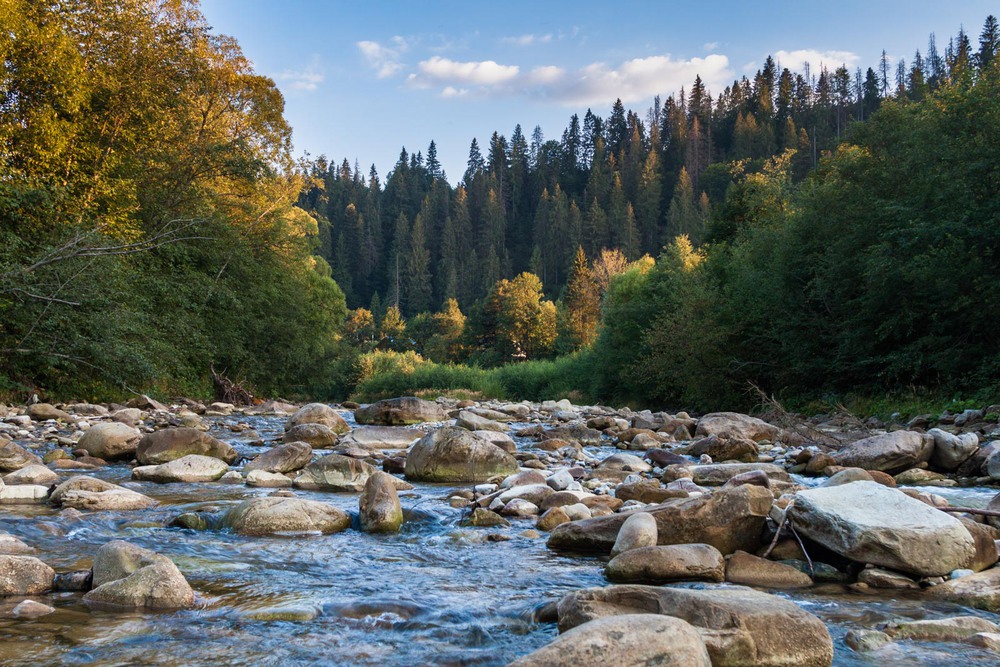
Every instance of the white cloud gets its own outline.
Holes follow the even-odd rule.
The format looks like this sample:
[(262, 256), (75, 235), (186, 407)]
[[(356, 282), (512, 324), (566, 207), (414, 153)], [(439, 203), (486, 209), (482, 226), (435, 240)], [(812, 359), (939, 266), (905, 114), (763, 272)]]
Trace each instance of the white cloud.
[(845, 64), (849, 69), (860, 61), (860, 56), (850, 51), (831, 50), (821, 51), (814, 49), (801, 49), (792, 51), (779, 50), (773, 56), (781, 68), (787, 68), (793, 72), (802, 72), (806, 63), (808, 63), (813, 72), (818, 72), (823, 65), (828, 69), (833, 70)]
[(404, 69), (404, 65), (400, 61), (400, 57), (409, 47), (407, 40), (400, 36), (394, 36), (391, 40), (391, 46), (368, 40), (356, 42), (356, 45), (370, 66), (376, 70), (378, 78), (387, 78), (392, 76)]
[(541, 35), (533, 34), (526, 34), (518, 36), (509, 37), (505, 37), (500, 40), (502, 43), (525, 47), (535, 44), (543, 44), (551, 42), (554, 38), (551, 33)]
[(720, 45), (720, 43), (716, 41), (708, 42), (702, 45), (702, 49), (707, 52), (711, 52), (717, 50)]
[(420, 73), (416, 78), (429, 84), (436, 82), (447, 84), (455, 83), (485, 86), (491, 86), (509, 82), (518, 76), (520, 69), (517, 65), (501, 65), (492, 60), (482, 61), (460, 62), (437, 56), (433, 56), (430, 60), (421, 61), (418, 66)]
[(308, 66), (301, 70), (284, 70), (275, 77), (277, 81), (287, 83), (289, 88), (293, 90), (310, 91), (315, 91), (324, 80), (325, 76), (322, 72), (319, 57), (314, 55)]

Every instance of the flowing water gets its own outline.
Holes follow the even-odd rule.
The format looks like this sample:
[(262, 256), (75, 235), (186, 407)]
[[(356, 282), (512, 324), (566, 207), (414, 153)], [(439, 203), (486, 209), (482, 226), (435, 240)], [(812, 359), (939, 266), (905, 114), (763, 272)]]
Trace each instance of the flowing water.
[[(162, 613), (90, 611), (79, 593), (57, 593), (44, 600), (58, 611), (33, 621), (0, 618), (0, 663), (32, 665), (502, 665), (547, 643), (557, 634), (554, 626), (533, 621), (536, 608), (576, 588), (606, 585), (601, 558), (559, 555), (548, 550), (543, 539), (522, 535), (532, 524), (517, 521), (509, 528), (464, 528), (457, 525), (465, 512), (443, 502), (452, 486), (422, 485), (400, 496), (408, 519), (399, 535), (370, 535), (354, 529), (328, 536), (249, 538), (222, 531), (200, 532), (164, 526), (183, 511), (221, 511), (242, 499), (272, 492), (238, 485), (132, 483), (127, 465), (114, 465), (95, 475), (157, 498), (161, 505), (145, 512), (89, 512), (73, 518), (45, 506), (0, 506), (0, 531), (9, 532), (36, 548), (36, 556), (59, 571), (87, 568), (99, 545), (121, 538), (171, 557), (200, 596), (197, 609)], [(834, 665), (998, 665), (998, 655), (963, 645), (899, 642), (867, 655), (856, 654), (843, 645), (843, 635), (852, 628), (875, 628), (885, 622), (973, 613), (1000, 623), (1000, 617), (944, 603), (930, 603), (915, 596), (850, 594), (838, 586), (785, 595), (827, 622), (836, 646)], [(295, 491), (297, 495), (356, 512), (358, 495)], [(234, 436), (227, 427), (237, 418), (217, 418), (213, 432), (250, 457), (261, 450)], [(283, 418), (242, 416), (268, 441), (281, 433)], [(0, 601), (0, 610), (14, 603)]]

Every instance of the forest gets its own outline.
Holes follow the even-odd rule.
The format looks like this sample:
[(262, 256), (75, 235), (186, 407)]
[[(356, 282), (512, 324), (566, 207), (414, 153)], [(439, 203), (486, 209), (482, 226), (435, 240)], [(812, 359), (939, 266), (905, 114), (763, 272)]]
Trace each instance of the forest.
[(388, 175), (324, 157), (293, 157), (282, 95), (273, 81), (256, 73), (234, 40), (213, 33), (193, 2), (0, 1), (0, 397), (108, 398), (142, 391), (163, 396), (212, 393), (213, 376), (226, 376), (262, 395), (332, 399), (456, 388), (519, 399), (571, 394), (583, 400), (705, 409), (746, 405), (750, 385), (783, 398), (925, 390), (951, 396), (988, 392), (1000, 385), (998, 231), (1000, 227), (1000, 28), (990, 15), (977, 39), (961, 30), (939, 48), (935, 36), (907, 62), (882, 59), (866, 68), (781, 69), (774, 59), (720, 91), (707, 90), (700, 78), (637, 113), (616, 100), (609, 115), (573, 114), (558, 140), (516, 125), (509, 136), (494, 131), (487, 147), (471, 141), (467, 170), (452, 184), (438, 161), (436, 144), (401, 154)]

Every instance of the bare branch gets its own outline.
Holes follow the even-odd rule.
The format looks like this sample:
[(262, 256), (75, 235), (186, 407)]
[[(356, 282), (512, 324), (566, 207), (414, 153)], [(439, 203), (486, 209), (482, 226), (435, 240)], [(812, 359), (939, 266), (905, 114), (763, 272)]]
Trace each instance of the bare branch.
[(20, 288), (11, 288), (9, 291), (16, 294), (20, 294), (31, 299), (73, 306), (80, 306), (81, 304), (77, 302), (32, 293)]

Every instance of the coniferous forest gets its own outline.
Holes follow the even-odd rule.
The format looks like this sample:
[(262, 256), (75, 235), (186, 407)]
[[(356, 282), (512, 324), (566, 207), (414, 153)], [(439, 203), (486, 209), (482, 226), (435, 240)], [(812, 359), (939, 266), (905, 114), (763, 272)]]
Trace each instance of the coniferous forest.
[(2, 60), (0, 110), (0, 392), (98, 397), (139, 390), (157, 393), (209, 392), (218, 372), (262, 393), (335, 398), (393, 391), (458, 388), (525, 399), (561, 391), (589, 399), (704, 408), (744, 403), (751, 383), (772, 394), (801, 397), (908, 390), (971, 394), (997, 386), (1000, 200), (1000, 29), (988, 16), (978, 37), (962, 30), (945, 42), (931, 39), (906, 62), (883, 59), (866, 67), (783, 69), (770, 57), (758, 72), (711, 91), (698, 79), (633, 111), (617, 100), (606, 117), (582, 109), (556, 137), (528, 123), (471, 144), (464, 174), (444, 174), (435, 143), (403, 150), (389, 174), (322, 157), (294, 160), (281, 95), (271, 80), (256, 73), (234, 40), (214, 34), (192, 3), (126, 3), (111, 8), (85, 0), (57, 3), (0, 0)]

